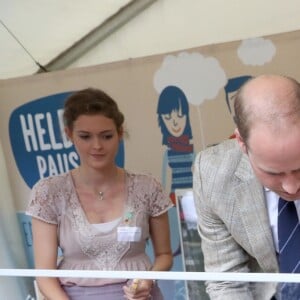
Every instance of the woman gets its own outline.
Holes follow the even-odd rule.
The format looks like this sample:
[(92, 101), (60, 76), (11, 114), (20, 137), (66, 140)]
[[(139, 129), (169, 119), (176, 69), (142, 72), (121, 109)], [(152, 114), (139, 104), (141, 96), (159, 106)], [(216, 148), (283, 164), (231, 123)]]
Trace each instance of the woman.
[[(169, 226), (167, 210), (173, 205), (156, 179), (149, 175), (133, 173), (117, 166), (115, 162), (119, 143), (123, 137), (123, 127), (124, 117), (114, 100), (102, 91), (90, 88), (76, 92), (66, 100), (64, 110), (65, 133), (73, 143), (80, 158), (80, 166), (67, 173), (42, 179), (33, 188), (27, 214), (32, 215), (32, 226), (36, 269), (108, 270), (135, 271), (145, 270), (162, 271), (169, 270), (172, 264), (172, 256), (170, 246)], [(159, 288), (150, 280), (134, 280), (130, 286), (126, 279), (64, 278), (50, 278), (42, 277), (37, 279), (40, 290), (47, 299), (63, 300), (68, 299), (77, 300), (85, 300), (108, 299), (162, 299)], [(148, 238), (152, 240), (155, 257), (153, 265), (145, 253), (145, 244)], [(63, 251), (62, 259), (57, 265), (57, 251), (58, 247)]]

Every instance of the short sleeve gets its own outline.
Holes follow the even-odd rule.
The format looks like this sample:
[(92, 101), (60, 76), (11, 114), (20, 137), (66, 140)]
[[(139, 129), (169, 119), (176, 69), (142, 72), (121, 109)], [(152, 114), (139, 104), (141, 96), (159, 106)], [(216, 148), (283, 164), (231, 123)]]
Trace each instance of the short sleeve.
[(26, 212), (27, 215), (31, 216), (51, 224), (58, 224), (58, 215), (54, 200), (56, 188), (51, 179), (52, 178), (45, 178), (47, 179), (42, 179), (37, 183), (34, 186), (31, 191), (30, 196), (29, 203)]
[(164, 213), (173, 206), (173, 204), (171, 200), (163, 188), (161, 184), (158, 180), (153, 177), (149, 177), (149, 183), (148, 181), (151, 197), (150, 195), (149, 209), (150, 215), (153, 217), (158, 216)]

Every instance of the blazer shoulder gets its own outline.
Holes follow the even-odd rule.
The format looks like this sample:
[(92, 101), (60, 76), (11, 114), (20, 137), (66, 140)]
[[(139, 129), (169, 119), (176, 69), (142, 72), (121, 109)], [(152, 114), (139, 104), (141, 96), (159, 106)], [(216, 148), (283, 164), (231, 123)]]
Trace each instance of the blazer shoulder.
[(195, 162), (201, 170), (212, 170), (223, 169), (230, 173), (236, 169), (237, 165), (241, 160), (243, 156), (243, 154), (236, 140), (227, 140), (218, 144), (214, 146), (209, 147), (204, 150), (199, 152), (196, 157)]
[(212, 188), (221, 190), (227, 186), (228, 189), (231, 189), (242, 181), (247, 181), (253, 177), (253, 172), (247, 156), (241, 150), (236, 140), (227, 140), (215, 146), (212, 146), (198, 153), (196, 157), (194, 165), (195, 180), (197, 177), (204, 189), (208, 189)]

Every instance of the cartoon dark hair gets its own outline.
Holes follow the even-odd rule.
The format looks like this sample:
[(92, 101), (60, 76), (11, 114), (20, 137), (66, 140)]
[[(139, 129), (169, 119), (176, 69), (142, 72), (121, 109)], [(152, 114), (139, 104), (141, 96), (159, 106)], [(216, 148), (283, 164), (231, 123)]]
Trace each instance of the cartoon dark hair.
[(167, 139), (170, 134), (163, 121), (162, 116), (164, 114), (169, 114), (173, 111), (177, 111), (181, 110), (184, 115), (186, 115), (186, 125), (182, 135), (188, 135), (190, 140), (192, 138), (192, 134), (189, 116), (189, 105), (186, 97), (183, 91), (179, 88), (175, 86), (167, 86), (161, 93), (158, 100), (157, 112), (158, 116), (158, 121), (161, 131), (163, 137), (162, 144), (167, 146)]
[(252, 76), (246, 75), (244, 76), (242, 76), (229, 79), (225, 87), (226, 101), (228, 108), (229, 112), (232, 114), (231, 108), (229, 102), (229, 93), (237, 91), (245, 82), (252, 78)]

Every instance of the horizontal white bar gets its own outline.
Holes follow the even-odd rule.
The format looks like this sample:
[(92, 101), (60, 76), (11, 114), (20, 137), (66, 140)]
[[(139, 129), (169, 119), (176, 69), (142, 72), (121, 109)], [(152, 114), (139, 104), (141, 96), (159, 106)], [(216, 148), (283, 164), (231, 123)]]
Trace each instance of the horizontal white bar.
[(155, 271), (104, 271), (58, 270), (27, 269), (26, 269), (0, 269), (0, 276), (17, 277), (62, 277), (85, 278), (122, 278), (131, 279), (135, 278), (146, 279), (169, 280), (183, 280), (204, 281), (208, 280), (215, 281), (228, 281), (251, 282), (295, 282), (300, 283), (300, 274), (267, 273), (240, 273), (220, 272), (222, 273), (214, 272), (179, 272), (167, 271), (161, 272)]

